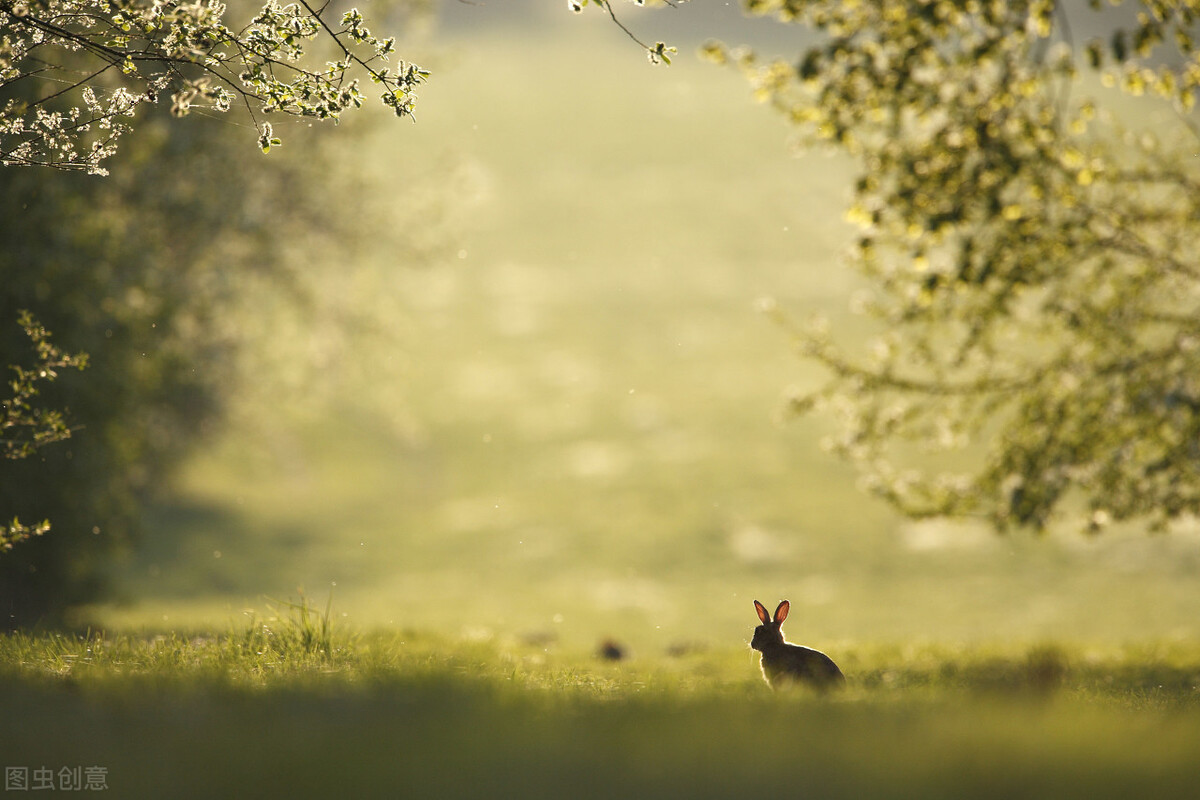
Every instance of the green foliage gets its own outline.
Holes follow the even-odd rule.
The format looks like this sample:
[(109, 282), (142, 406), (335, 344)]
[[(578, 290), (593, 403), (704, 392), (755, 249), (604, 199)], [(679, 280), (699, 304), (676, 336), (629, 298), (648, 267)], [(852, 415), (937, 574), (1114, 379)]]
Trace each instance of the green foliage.
[(11, 522), (5, 523), (0, 528), (0, 552), (10, 551), (14, 545), (30, 538), (43, 535), (51, 528), (48, 519), (33, 525), (28, 525), (21, 523), (19, 517), (14, 517)]
[[(87, 363), (87, 354), (66, 354), (50, 342), (50, 333), (37, 322), (28, 310), (20, 310), (17, 316), (17, 322), (31, 341), (34, 357), (33, 365), (29, 367), (13, 364), (7, 365), (14, 374), (8, 385), (11, 395), (0, 403), (0, 448), (7, 459), (15, 460), (30, 457), (39, 447), (71, 437), (71, 430), (62, 411), (41, 407), (35, 400), (39, 393), (38, 383), (51, 382), (57, 377), (57, 370), (67, 368), (84, 369)], [(0, 552), (11, 550), (14, 544), (28, 538), (41, 535), (50, 529), (47, 520), (32, 526), (21, 524), (18, 517), (0, 529)]]
[[(861, 228), (848, 259), (873, 287), (857, 304), (886, 330), (861, 357), (833, 341), (823, 326), (794, 330), (803, 353), (830, 370), (825, 388), (795, 399), (796, 411), (832, 411), (842, 428), (828, 447), (860, 468), (869, 487), (909, 516), (983, 517), (998, 529), (1026, 525), (1040, 530), (1076, 498), (1086, 506), (1083, 526), (1094, 532), (1117, 520), (1146, 520), (1154, 529), (1200, 512), (1200, 324), (1194, 311), (1200, 296), (1200, 180), (1196, 172), (1194, 126), (1178, 125), (1183, 141), (1162, 140), (1163, 129), (1123, 133), (1111, 113), (1094, 99), (1077, 97), (1079, 51), (1063, 4), (1044, 0), (1013, 2), (746, 0), (747, 10), (807, 25), (825, 36), (795, 63), (760, 63), (753, 53), (708, 45), (707, 56), (742, 68), (760, 99), (771, 103), (812, 142), (824, 143), (855, 158), (860, 170), (847, 218)], [(1167, 113), (1187, 114), (1200, 84), (1200, 52), (1194, 44), (1198, 4), (1145, 1), (1135, 26), (1083, 48), (1092, 66), (1110, 65), (1102, 80), (1134, 96), (1153, 91)], [(905, 445), (940, 454), (976, 447), (977, 468), (940, 470)]]
[(40, 446), (70, 438), (71, 432), (61, 411), (39, 407), (34, 400), (38, 394), (38, 383), (51, 382), (57, 377), (57, 370), (65, 368), (84, 369), (88, 363), (86, 354), (69, 355), (50, 343), (50, 333), (36, 321), (28, 309), (18, 312), (17, 322), (31, 341), (34, 354), (33, 367), (23, 367), (17, 363), (8, 365), (14, 376), (9, 382), (10, 396), (0, 404), (3, 414), (0, 418), (0, 445), (6, 458), (17, 459), (30, 457)]
[[(364, 77), (379, 87), (379, 100), (399, 117), (412, 117), (418, 87), (430, 73), (411, 63), (388, 64), (395, 52), (395, 38), (374, 36), (358, 9), (347, 10), (336, 23), (327, 4), (316, 8), (304, 0), (284, 5), (268, 0), (247, 24), (227, 25), (227, 6), (215, 0), (187, 3), (134, 0), (0, 0), (0, 22), (5, 34), (0, 49), (0, 165), (36, 165), (106, 174), (102, 164), (114, 154), (118, 138), (130, 131), (138, 109), (170, 95), (172, 114), (182, 118), (196, 109), (220, 114), (242, 105), (259, 131), (263, 151), (278, 143), (261, 115), (277, 112), (293, 116), (336, 121), (345, 110), (361, 107), (364, 97), (359, 84)], [(333, 54), (319, 68), (315, 63), (325, 50)]]

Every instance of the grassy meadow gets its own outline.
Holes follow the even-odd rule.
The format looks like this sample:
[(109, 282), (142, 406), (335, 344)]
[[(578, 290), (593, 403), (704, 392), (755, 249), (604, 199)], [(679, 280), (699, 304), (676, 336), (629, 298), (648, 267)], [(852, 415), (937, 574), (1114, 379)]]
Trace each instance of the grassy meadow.
[[(867, 337), (848, 311), (856, 280), (839, 265), (850, 165), (822, 154), (794, 155), (782, 122), (751, 100), (743, 79), (682, 53), (670, 69), (654, 68), (612, 25), (563, 13), (563, 21), (493, 29), (482, 23), (436, 36), (423, 63), (435, 70), (413, 125), (361, 130), (340, 165), (373, 194), (371, 215), (445, 249), (435, 264), (418, 267), (369, 243), (307, 257), (340, 264), (339, 280), (322, 289), (373, 321), (352, 332), (262, 313), (246, 324), (281, 333), (223, 432), (191, 460), (150, 515), (152, 533), (113, 570), (116, 598), (80, 614), (81, 635), (34, 632), (0, 639), (0, 748), (5, 766), (106, 766), (111, 795), (125, 797), (829, 797), (1187, 797), (1200, 783), (1200, 526), (1157, 536), (1121, 529), (1090, 540), (1071, 530), (1001, 538), (968, 524), (906, 523), (856, 488), (854, 474), (822, 451), (823, 421), (781, 419), (785, 396), (820, 379), (756, 305), (766, 296), (799, 318), (820, 312), (850, 337)], [(850, 686), (836, 697), (770, 692), (748, 647), (756, 597), (769, 605), (790, 598), (789, 639), (824, 649), (842, 665)], [(627, 657), (610, 663), (594, 655), (601, 641), (619, 642)], [(316, 367), (285, 372), (298, 356), (307, 353)]]
[(8, 766), (103, 766), (110, 793), (122, 797), (325, 797), (609, 797), (617, 795), (689, 798), (796, 795), (820, 797), (1194, 797), (1200, 736), (1196, 684), (1200, 677), (1200, 650), (1195, 645), (1115, 650), (1036, 647), (859, 646), (838, 654), (852, 679), (845, 692), (827, 698), (798, 691), (771, 693), (753, 674), (745, 654), (731, 649), (689, 651), (655, 659), (609, 663), (528, 643), (472, 643), (415, 632), (359, 634), (325, 626), (319, 612), (303, 621), (294, 609), (204, 636), (105, 637), (9, 636), (0, 645), (0, 701), (6, 710), (5, 761)]

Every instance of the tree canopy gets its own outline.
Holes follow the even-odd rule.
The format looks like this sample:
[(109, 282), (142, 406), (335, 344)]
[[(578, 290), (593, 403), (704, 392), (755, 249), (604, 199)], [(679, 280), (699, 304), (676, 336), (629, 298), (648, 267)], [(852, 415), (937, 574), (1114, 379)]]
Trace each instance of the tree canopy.
[[(1081, 514), (1085, 529), (1096, 532), (1115, 520), (1144, 520), (1155, 528), (1200, 512), (1200, 176), (1194, 103), (1200, 80), (1200, 52), (1195, 39), (1200, 2), (1140, 0), (1100, 37), (1076, 42), (1071, 31), (1090, 9), (1052, 0), (879, 0), (743, 0), (747, 11), (809, 26), (824, 38), (793, 61), (762, 62), (751, 52), (711, 43), (707, 57), (742, 68), (759, 98), (775, 106), (809, 143), (823, 143), (854, 158), (859, 172), (846, 215), (860, 230), (846, 259), (869, 282), (856, 307), (882, 331), (861, 353), (823, 325), (791, 325), (803, 354), (827, 367), (829, 378), (819, 390), (794, 399), (795, 411), (823, 410), (835, 415), (840, 429), (827, 446), (860, 468), (868, 487), (910, 516), (982, 517), (998, 528), (1047, 526), (1057, 513)], [(1160, 114), (1155, 126), (1144, 124), (1145, 95)], [(949, 465), (931, 454), (968, 450)]]

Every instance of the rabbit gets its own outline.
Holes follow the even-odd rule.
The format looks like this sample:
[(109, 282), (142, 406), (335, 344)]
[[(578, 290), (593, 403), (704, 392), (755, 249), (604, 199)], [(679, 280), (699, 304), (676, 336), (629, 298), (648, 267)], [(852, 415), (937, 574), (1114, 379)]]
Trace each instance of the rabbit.
[(755, 630), (750, 645), (753, 649), (761, 652), (761, 668), (765, 680), (773, 689), (789, 683), (804, 683), (820, 690), (835, 688), (845, 685), (845, 677), (839, 668), (829, 656), (817, 650), (785, 642), (781, 627), (790, 609), (790, 602), (784, 599), (777, 608), (772, 619), (763, 605), (755, 599), (754, 605), (761, 623)]

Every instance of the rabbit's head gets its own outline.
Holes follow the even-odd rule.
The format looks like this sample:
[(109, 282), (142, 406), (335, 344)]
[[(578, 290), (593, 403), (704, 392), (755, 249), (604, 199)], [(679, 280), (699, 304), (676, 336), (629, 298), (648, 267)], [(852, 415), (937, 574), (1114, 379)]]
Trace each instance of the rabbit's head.
[(781, 626), (787, 615), (790, 608), (790, 602), (784, 599), (776, 609), (773, 618), (768, 614), (767, 610), (759, 601), (755, 600), (754, 605), (758, 616), (762, 624), (756, 627), (751, 642), (751, 648), (760, 651), (764, 651), (770, 648), (782, 645), (784, 641)]

